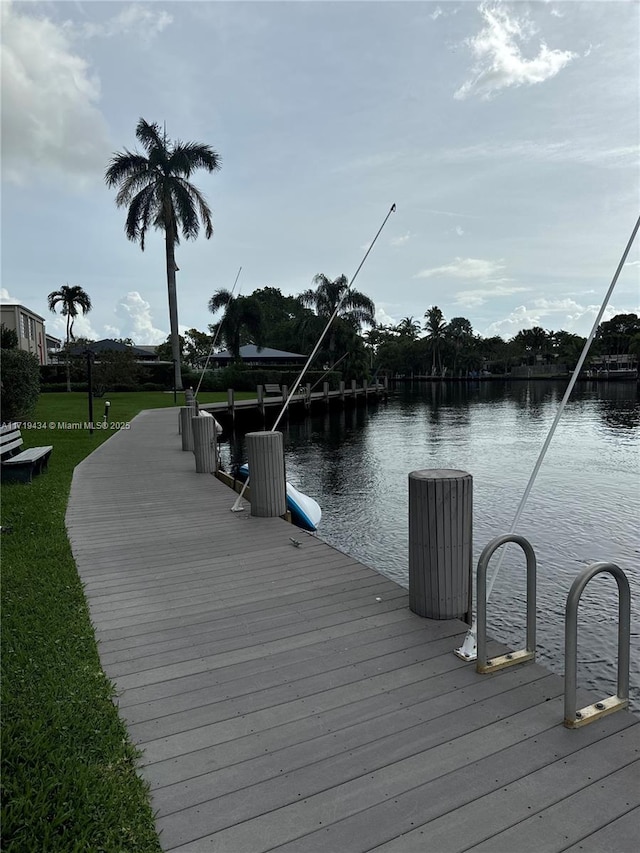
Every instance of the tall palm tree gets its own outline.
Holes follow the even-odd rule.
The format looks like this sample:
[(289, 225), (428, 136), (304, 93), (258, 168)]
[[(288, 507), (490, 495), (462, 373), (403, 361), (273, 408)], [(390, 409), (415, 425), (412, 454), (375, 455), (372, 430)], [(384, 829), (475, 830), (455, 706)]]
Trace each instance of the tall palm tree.
[[(312, 308), (318, 316), (327, 321), (340, 305), (337, 317), (346, 321), (354, 328), (359, 331), (363, 325), (373, 325), (375, 321), (375, 306), (372, 300), (364, 294), (356, 290), (349, 289), (347, 277), (343, 275), (332, 281), (323, 274), (318, 274), (312, 279), (316, 289), (309, 289), (299, 295), (299, 300), (304, 307)], [(335, 326), (329, 329), (329, 351), (332, 357), (335, 353), (336, 341)]]
[(226, 309), (219, 323), (220, 333), (230, 353), (236, 360), (240, 358), (240, 348), (243, 336), (250, 338), (257, 345), (258, 349), (262, 348), (264, 341), (264, 326), (262, 312), (259, 301), (251, 296), (239, 296), (234, 298), (230, 292), (224, 288), (217, 291), (210, 299), (208, 304), (210, 312), (215, 313), (222, 308)]
[(48, 293), (48, 306), (51, 312), (56, 313), (56, 307), (60, 304), (61, 315), (67, 317), (66, 328), (66, 369), (67, 391), (71, 392), (70, 363), (70, 342), (74, 339), (73, 324), (80, 310), (85, 315), (91, 310), (92, 306), (90, 296), (79, 286), (62, 285), (59, 290)]
[(117, 207), (128, 206), (125, 230), (127, 238), (134, 242), (138, 242), (144, 252), (146, 234), (151, 226), (164, 232), (171, 341), (175, 372), (175, 388), (182, 389), (177, 305), (175, 248), (179, 243), (180, 231), (186, 239), (197, 238), (202, 220), (207, 240), (213, 233), (210, 208), (201, 192), (188, 180), (196, 169), (203, 168), (210, 172), (220, 169), (220, 156), (208, 145), (191, 142), (172, 142), (160, 129), (158, 124), (145, 122), (141, 117), (136, 128), (136, 136), (147, 155), (126, 151), (113, 155), (105, 174), (105, 181), (108, 187), (118, 187), (116, 201)]
[(436, 306), (432, 306), (425, 312), (424, 316), (426, 320), (424, 328), (431, 343), (432, 351), (432, 375), (436, 370), (436, 362), (441, 372), (442, 366), (440, 352), (440, 344), (444, 336), (444, 330), (446, 325), (442, 311)]

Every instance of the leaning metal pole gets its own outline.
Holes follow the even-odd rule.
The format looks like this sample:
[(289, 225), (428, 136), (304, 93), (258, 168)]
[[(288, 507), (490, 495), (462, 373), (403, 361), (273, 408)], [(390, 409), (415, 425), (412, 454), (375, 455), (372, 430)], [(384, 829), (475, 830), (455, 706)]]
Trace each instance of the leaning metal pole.
[[(588, 337), (552, 424), (537, 460), (509, 530), (509, 535), (514, 533), (547, 451), (565, 407), (581, 370), (606, 308), (640, 227), (640, 218), (639, 216), (627, 244)], [(477, 658), (477, 618), (473, 622), (461, 647), (455, 650), (455, 654), (463, 660), (471, 661)], [(487, 600), (498, 576), (508, 545), (502, 551), (487, 585)]]
[[(349, 284), (342, 295), (334, 311), (319, 338), (313, 350), (289, 393), (287, 398), (271, 430), (272, 432), (276, 430), (288, 407), (290, 401), (295, 394), (302, 380), (328, 331), (338, 314), (340, 309), (360, 271), (377, 240), (391, 214), (397, 210), (394, 202), (366, 251)], [(242, 509), (240, 502), (248, 485), (250, 476), (250, 472), (238, 497), (230, 510), (236, 512)]]

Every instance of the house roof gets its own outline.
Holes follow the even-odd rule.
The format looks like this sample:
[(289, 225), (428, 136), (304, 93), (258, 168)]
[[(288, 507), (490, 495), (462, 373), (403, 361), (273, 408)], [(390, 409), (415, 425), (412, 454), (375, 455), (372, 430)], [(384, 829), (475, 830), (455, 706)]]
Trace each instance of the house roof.
[(145, 349), (134, 346), (127, 345), (112, 339), (102, 339), (102, 340), (90, 343), (85, 346), (80, 346), (76, 347), (71, 350), (72, 354), (82, 354), (88, 349), (95, 353), (111, 351), (130, 351), (134, 356), (147, 357), (151, 354)]
[[(306, 359), (308, 356), (298, 353), (293, 353), (265, 347), (260, 349), (254, 345), (246, 345), (240, 347), (239, 351), (241, 359), (246, 360), (274, 360), (289, 361), (293, 359)], [(228, 351), (216, 353), (212, 356), (212, 360), (231, 360), (234, 356)]]

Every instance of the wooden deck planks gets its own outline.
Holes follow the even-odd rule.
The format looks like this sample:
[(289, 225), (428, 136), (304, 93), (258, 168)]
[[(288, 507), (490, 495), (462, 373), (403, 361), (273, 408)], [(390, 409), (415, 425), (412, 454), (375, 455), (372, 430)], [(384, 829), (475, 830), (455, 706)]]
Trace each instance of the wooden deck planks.
[(76, 469), (67, 514), (69, 536), (88, 599), (106, 673), (118, 685), (120, 709), (134, 741), (143, 748), (142, 771), (151, 784), (163, 849), (233, 853), (339, 851), (520, 850), (545, 827), (541, 850), (595, 850), (597, 838), (623, 852), (637, 805), (638, 719), (624, 712), (572, 733), (562, 726), (562, 680), (536, 665), (483, 677), (451, 654), (466, 630), (462, 622), (423, 620), (408, 611), (406, 591), (356, 561), (278, 519), (260, 519), (229, 511), (236, 495), (212, 477), (195, 473), (193, 455), (181, 451), (175, 409), (140, 413), (129, 431), (118, 433)]

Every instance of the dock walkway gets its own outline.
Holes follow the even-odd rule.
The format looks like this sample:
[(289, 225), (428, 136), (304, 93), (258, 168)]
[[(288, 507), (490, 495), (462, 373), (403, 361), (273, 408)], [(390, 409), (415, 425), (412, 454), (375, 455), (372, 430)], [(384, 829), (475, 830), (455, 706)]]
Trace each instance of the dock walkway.
[(484, 677), (451, 653), (467, 632), (463, 622), (424, 620), (409, 611), (407, 591), (373, 570), (281, 520), (229, 512), (236, 495), (212, 476), (195, 473), (193, 454), (181, 451), (176, 409), (141, 412), (128, 430), (117, 433), (75, 469), (67, 515), (69, 535), (97, 634), (103, 668), (118, 688), (120, 710), (134, 742), (142, 749), (141, 771), (150, 784), (163, 850), (199, 853), (313, 853), (392, 853), (473, 851), (490, 853), (635, 851), (640, 814), (640, 720), (625, 711), (573, 732), (563, 727), (563, 680), (536, 664)]

